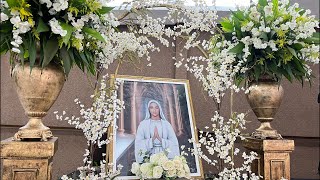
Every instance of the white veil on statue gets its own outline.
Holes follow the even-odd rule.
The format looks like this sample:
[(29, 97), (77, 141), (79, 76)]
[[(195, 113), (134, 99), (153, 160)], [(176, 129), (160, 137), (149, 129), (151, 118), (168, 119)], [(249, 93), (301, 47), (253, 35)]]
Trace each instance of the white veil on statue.
[(149, 111), (149, 107), (151, 103), (156, 103), (158, 105), (159, 109), (160, 113), (159, 111), (160, 117), (161, 119), (167, 121), (165, 117), (161, 106), (159, 102), (155, 100), (150, 100), (147, 105), (145, 111), (146, 109), (146, 114), (144, 120), (147, 120), (151, 118), (151, 115)]

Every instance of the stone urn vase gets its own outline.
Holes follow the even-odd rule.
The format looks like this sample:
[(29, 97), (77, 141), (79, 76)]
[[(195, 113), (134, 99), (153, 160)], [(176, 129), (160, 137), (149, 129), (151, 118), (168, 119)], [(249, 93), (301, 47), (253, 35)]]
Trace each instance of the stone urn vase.
[(283, 96), (284, 92), (282, 86), (278, 82), (271, 79), (266, 78), (258, 81), (259, 82), (254, 82), (250, 83), (251, 89), (247, 95), (247, 99), (253, 111), (261, 123), (259, 128), (255, 130), (252, 135), (253, 137), (261, 139), (268, 139), (266, 138), (275, 139), (282, 139), (281, 135), (274, 129), (272, 128), (270, 123), (272, 122), (277, 111), (281, 103)]
[(14, 136), (14, 140), (33, 139), (38, 139), (42, 141), (47, 141), (48, 138), (53, 137), (52, 133), (49, 128), (45, 126), (42, 122), (42, 118), (46, 115), (48, 111), (56, 100), (64, 84), (65, 80), (65, 75), (63, 70), (61, 66), (52, 63), (45, 67), (46, 68), (42, 68), (35, 66), (30, 71), (29, 63), (25, 63), (24, 65), (18, 64), (15, 66), (12, 72), (12, 77), (15, 83), (16, 90), (18, 94), (19, 99), (29, 119), (28, 123), (24, 126), (20, 128), (18, 132)]

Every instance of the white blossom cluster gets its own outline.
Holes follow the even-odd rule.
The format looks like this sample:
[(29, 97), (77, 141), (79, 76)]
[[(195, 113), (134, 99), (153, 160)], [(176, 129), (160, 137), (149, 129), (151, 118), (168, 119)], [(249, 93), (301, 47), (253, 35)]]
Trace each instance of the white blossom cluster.
[[(23, 43), (22, 38), (20, 35), (20, 34), (24, 34), (30, 30), (34, 25), (34, 21), (32, 20), (24, 19), (23, 21), (20, 17), (20, 12), (16, 10), (9, 12), (11, 16), (10, 21), (12, 23), (13, 27), (12, 34), (13, 32), (13, 41), (10, 42), (13, 47), (12, 50), (13, 52), (20, 53), (19, 45)], [(6, 1), (1, 0), (0, 6), (1, 12), (1, 17), (0, 22), (3, 22), (9, 20), (9, 14), (5, 14), (4, 12), (5, 8), (7, 8), (9, 7)]]
[[(148, 61), (150, 61), (150, 52), (156, 51), (160, 51), (160, 48), (155, 46), (152, 40), (155, 39), (166, 47), (175, 46), (174, 42), (170, 44), (171, 39), (175, 40), (179, 37), (188, 40), (184, 47), (186, 49), (202, 44), (209, 44), (205, 40), (201, 41), (197, 40), (199, 32), (208, 32), (213, 34), (212, 28), (216, 26), (215, 21), (217, 18), (216, 11), (210, 9), (204, 6), (197, 8), (191, 8), (183, 5), (182, 1), (179, 1), (173, 4), (168, 1), (161, 1), (150, 0), (146, 1), (136, 1), (130, 2), (131, 8), (137, 15), (134, 21), (130, 23), (125, 19), (118, 20), (112, 12), (104, 17), (105, 22), (99, 22), (101, 27), (99, 30), (107, 42), (97, 42), (98, 49), (96, 52), (96, 61), (102, 64), (103, 67), (107, 69), (109, 65), (118, 59), (122, 59), (127, 52), (134, 52), (138, 58), (145, 56)], [(158, 6), (168, 8), (166, 16), (159, 18), (155, 18), (148, 14), (143, 13), (139, 13), (139, 11), (143, 12), (146, 9), (151, 9)], [(129, 32), (120, 32), (116, 31), (112, 28), (117, 26), (120, 24), (127, 24), (129, 28)], [(72, 24), (75, 27), (82, 27), (84, 23), (80, 18)], [(166, 27), (165, 24), (170, 22), (179, 24), (173, 27)], [(198, 31), (191, 36), (187, 36), (192, 32), (197, 30)], [(68, 16), (69, 20), (72, 20), (72, 17)], [(85, 46), (82, 43), (80, 47)], [(86, 46), (90, 46), (89, 42)], [(81, 42), (81, 37), (78, 41)]]
[(9, 19), (8, 15), (3, 12), (5, 8), (8, 8), (8, 5), (6, 1), (0, 0), (0, 11), (1, 9), (0, 23), (4, 21), (7, 21)]
[[(207, 132), (200, 131), (199, 142), (197, 143), (192, 139), (188, 141), (195, 143), (196, 145), (195, 149), (190, 149), (193, 153), (193, 154), (197, 155), (207, 162), (207, 163), (217, 167), (224, 167), (223, 169), (219, 169), (219, 179), (259, 179), (257, 175), (251, 171), (251, 165), (253, 161), (257, 158), (257, 154), (254, 152), (250, 152), (250, 154), (242, 153), (242, 156), (244, 160), (240, 167), (235, 167), (234, 156), (237, 156), (240, 152), (239, 148), (235, 148), (235, 141), (238, 139), (244, 140), (245, 139), (241, 134), (241, 130), (244, 130), (246, 121), (245, 118), (245, 114), (241, 113), (234, 116), (226, 121), (225, 118), (219, 115), (217, 111), (211, 121), (212, 122), (211, 127), (207, 127), (205, 128)], [(205, 150), (210, 156), (206, 156)]]
[(62, 28), (59, 23), (58, 20), (57, 20), (54, 18), (52, 18), (49, 22), (49, 24), (53, 33), (56, 34), (58, 34), (62, 36), (62, 37), (66, 35), (67, 33), (67, 31)]
[[(312, 71), (305, 62), (309, 62), (314, 64), (318, 64), (320, 55), (318, 44), (305, 43), (306, 38), (311, 38), (316, 31), (315, 28), (319, 28), (319, 22), (314, 15), (310, 15), (310, 10), (303, 11), (298, 9), (299, 5), (296, 3), (289, 7), (289, 0), (279, 0), (279, 6), (277, 9), (278, 14), (274, 15), (273, 4), (271, 1), (263, 8), (264, 14), (261, 14), (257, 9), (257, 1), (253, 3), (251, 7), (246, 9), (240, 9), (243, 13), (245, 18), (247, 14), (249, 18), (241, 22), (241, 37), (240, 39), (233, 28), (229, 30), (232, 36), (231, 40), (224, 39), (218, 34), (212, 36), (210, 43), (202, 44), (207, 55), (205, 58), (196, 58), (190, 57), (187, 62), (193, 62), (185, 64), (187, 70), (194, 74), (197, 79), (202, 83), (204, 88), (210, 96), (214, 97), (216, 102), (220, 103), (225, 91), (232, 88), (236, 92), (242, 90), (248, 93), (251, 89), (236, 86), (235, 78), (240, 74), (245, 75), (252, 71), (253, 66), (258, 64), (268, 63), (263, 61), (269, 61), (268, 57), (261, 58), (261, 62), (257, 59), (254, 65), (249, 65), (248, 60), (254, 50), (263, 51), (269, 48), (272, 52), (266, 54), (273, 58), (284, 48), (288, 48), (287, 52), (289, 58), (286, 59), (286, 54), (278, 58), (277, 62), (279, 67), (280, 63), (285, 64), (295, 56), (303, 61), (302, 66), (306, 72), (306, 76), (310, 77)], [(233, 48), (241, 44), (244, 46), (241, 53), (231, 52)], [(294, 44), (301, 46), (301, 49), (295, 53), (289, 47)], [(264, 36), (268, 33), (278, 38), (277, 39)], [(179, 62), (175, 65), (180, 65), (183, 63)], [(230, 17), (230, 22), (233, 22)]]
[[(264, 7), (264, 16), (267, 17), (263, 19), (261, 14), (257, 10), (255, 5), (246, 11), (250, 11), (249, 17), (253, 20), (241, 27), (242, 32), (247, 32), (252, 34), (252, 36), (247, 36), (239, 41), (245, 44), (246, 47), (252, 44), (256, 49), (265, 49), (269, 46), (274, 52), (278, 51), (274, 40), (269, 40), (267, 41), (260, 37), (263, 32), (270, 33), (272, 30), (276, 32), (280, 38), (283, 32), (284, 33), (290, 32), (290, 36), (294, 37), (294, 40), (284, 40), (284, 44), (290, 45), (296, 43), (302, 43), (302, 45), (308, 45), (301, 42), (301, 41), (312, 36), (316, 32), (315, 28), (319, 28), (319, 23), (316, 19), (314, 15), (309, 15), (312, 13), (309, 9), (304, 12), (301, 11), (303, 10), (297, 11), (300, 5), (296, 3), (291, 6), (287, 7), (289, 4), (289, 0), (280, 0), (279, 3), (279, 8), (278, 10), (281, 16), (275, 20), (271, 17), (274, 17), (273, 6), (273, 2), (268, 2), (268, 5)], [(310, 56), (310, 52), (302, 52), (302, 56), (311, 57), (305, 60), (314, 63), (319, 63), (319, 45), (311, 45), (318, 49), (311, 52), (318, 52), (318, 56)], [(244, 48), (243, 52), (248, 54), (248, 49)], [(278, 46), (279, 47), (283, 46), (280, 43)], [(246, 61), (247, 56), (243, 58)], [(289, 21), (286, 17), (290, 17)], [(310, 46), (304, 47), (309, 48)]]
[[(201, 5), (197, 8), (186, 7), (179, 1), (175, 4), (170, 4), (169, 1), (143, 0), (141, 1), (132, 1), (131, 6), (132, 12), (136, 12), (157, 6), (167, 7), (168, 11), (167, 16), (160, 18), (154, 18), (148, 14), (138, 13), (134, 20), (134, 24), (130, 26), (128, 31), (120, 32), (113, 28), (130, 21), (123, 19), (118, 19), (112, 12), (100, 18), (93, 14), (85, 15), (79, 18), (74, 17), (71, 13), (68, 13), (68, 19), (77, 30), (73, 32), (71, 40), (78, 50), (82, 51), (84, 47), (91, 47), (93, 43), (83, 41), (82, 27), (88, 23), (92, 24), (105, 40), (105, 42), (99, 41), (94, 41), (94, 45), (97, 46), (95, 53), (97, 61), (106, 69), (116, 60), (124, 58), (126, 52), (133, 52), (139, 57), (146, 56), (150, 61), (150, 52), (160, 50), (160, 48), (155, 46), (152, 41), (156, 40), (166, 47), (175, 46), (171, 41), (181, 37), (185, 42), (184, 49), (197, 48), (206, 51), (212, 49), (212, 42), (205, 40), (199, 40), (200, 32), (207, 32), (210, 34), (214, 34), (213, 30), (216, 26), (215, 21), (217, 18), (216, 11), (208, 9), (207, 7)], [(57, 114), (57, 119), (66, 121), (77, 128), (82, 129), (88, 141), (88, 145), (96, 143), (100, 146), (109, 143), (112, 137), (108, 137), (106, 141), (101, 141), (100, 139), (109, 126), (114, 126), (113, 121), (116, 115), (123, 107), (123, 103), (117, 99), (115, 91), (111, 91), (111, 96), (107, 96), (106, 84), (102, 81), (98, 96), (93, 96), (95, 100), (90, 108), (85, 109), (83, 104), (77, 99), (75, 101), (81, 108), (80, 113), (82, 117), (65, 117), (65, 112), (60, 115)], [(221, 55), (220, 57), (211, 55), (209, 57), (193, 56), (184, 60), (191, 63), (193, 67), (188, 69), (203, 81), (208, 83), (206, 89), (214, 96), (219, 96), (215, 93), (225, 91), (225, 86), (232, 87), (232, 82), (228, 81), (232, 70), (229, 69), (235, 56), (230, 54), (227, 60)], [(209, 148), (212, 155), (216, 155), (220, 159), (224, 159), (225, 164), (232, 165), (232, 160), (229, 154), (234, 144), (235, 139), (240, 136), (240, 130), (236, 128), (231, 131), (228, 128), (235, 126), (244, 126), (244, 118), (241, 114), (225, 123), (218, 114), (211, 121), (218, 122), (219, 126), (213, 127), (217, 130), (215, 142), (211, 142), (205, 146)], [(215, 64), (210, 62), (206, 70), (204, 65), (199, 65), (195, 62), (203, 62), (208, 63), (211, 58), (215, 58), (224, 64), (212, 71), (208, 79), (201, 73), (205, 70), (210, 71)], [(217, 164), (216, 160), (208, 157), (204, 156), (200, 148), (201, 144), (206, 142), (202, 136), (200, 142), (194, 152), (212, 164)], [(92, 164), (90, 156), (90, 151), (86, 150), (84, 162), (88, 165), (79, 169), (84, 173), (93, 169), (90, 168)], [(254, 156), (252, 153), (249, 157), (243, 156), (251, 161), (239, 168), (232, 168), (233, 172), (239, 172), (236, 177), (245, 176), (239, 173), (248, 168)], [(98, 179), (105, 175), (99, 175), (93, 173), (81, 176), (91, 179)], [(231, 177), (229, 169), (224, 171), (222, 177)], [(55, 26), (57, 34), (64, 35), (58, 25)], [(219, 46), (232, 46), (230, 42), (224, 41)], [(174, 26), (168, 27), (164, 25), (167, 22), (173, 22)], [(182, 64), (182, 62), (177, 62), (177, 66)], [(238, 148), (233, 153), (238, 154)], [(248, 177), (255, 177), (252, 173)], [(227, 55), (227, 49), (223, 52)], [(167, 4), (162, 6), (161, 3)], [(158, 171), (155, 175), (159, 175)]]
[[(154, 18), (147, 14), (137, 15), (137, 24), (139, 24), (139, 28), (133, 32), (143, 35), (154, 37), (166, 47), (175, 46), (174, 44), (170, 44), (170, 38), (174, 39), (181, 38), (187, 41), (184, 45), (184, 49), (190, 49), (191, 47), (195, 47), (200, 44), (205, 44), (205, 40), (201, 41), (197, 39), (200, 32), (208, 32), (213, 35), (213, 30), (216, 25), (214, 21), (218, 18), (215, 10), (212, 10), (205, 6), (190, 7), (184, 6), (180, 0), (177, 4), (173, 4), (163, 5), (168, 9), (166, 16), (159, 18)], [(135, 9), (145, 5), (143, 0), (138, 2), (134, 1), (132, 5)], [(151, 3), (147, 1), (148, 7), (153, 7), (150, 4), (157, 6), (161, 6), (158, 1)], [(166, 27), (165, 24), (169, 23), (178, 24), (172, 27)]]
[[(107, 94), (109, 93), (108, 88), (105, 82), (107, 77), (105, 75), (101, 81), (100, 85), (99, 94), (90, 96), (95, 99), (93, 99), (93, 103), (91, 107), (87, 108), (77, 99), (75, 99), (75, 103), (81, 108), (80, 113), (81, 117), (70, 116), (72, 117), (65, 116), (66, 112), (63, 110), (62, 115), (58, 115), (57, 111), (55, 112), (57, 120), (61, 120), (67, 121), (70, 125), (74, 125), (76, 129), (82, 129), (85, 136), (87, 140), (88, 145), (92, 144), (96, 144), (100, 147), (105, 144), (108, 144), (112, 138), (111, 136), (106, 140), (100, 140), (105, 132), (107, 132), (108, 128), (113, 125), (113, 121), (118, 115), (116, 114), (120, 113), (121, 109), (124, 108), (123, 102), (117, 99), (117, 95), (116, 90), (111, 91), (111, 95)], [(118, 87), (117, 85), (114, 87)], [(83, 122), (80, 121), (83, 120)]]
[(252, 173), (251, 168), (251, 163), (252, 163), (254, 159), (255, 161), (257, 154), (254, 152), (252, 150), (248, 156), (244, 151), (242, 155), (242, 156), (245, 161), (244, 162), (242, 166), (243, 167), (231, 168), (227, 168), (225, 167), (219, 174), (219, 176), (222, 177), (218, 179), (225, 179), (244, 180), (260, 180), (262, 177)]
[[(81, 117), (77, 117), (73, 116), (70, 117), (66, 116), (66, 112), (64, 110), (60, 116), (58, 113), (58, 111), (54, 112), (56, 114), (56, 118), (61, 121), (67, 121), (71, 125), (75, 126), (76, 129), (82, 129), (87, 141), (88, 146), (95, 144), (97, 144), (100, 149), (102, 145), (109, 144), (113, 137), (111, 134), (105, 141), (101, 139), (104, 134), (108, 131), (111, 126), (114, 126), (114, 120), (118, 117), (118, 113), (124, 108), (123, 102), (117, 99), (117, 89), (120, 82), (116, 81), (115, 83), (114, 90), (112, 90), (110, 96), (106, 82), (107, 76), (104, 76), (100, 83), (100, 88), (98, 94), (90, 96), (93, 98), (93, 103), (91, 107), (87, 108), (77, 99), (75, 99), (75, 103), (81, 108), (80, 113)], [(105, 169), (105, 165), (106, 161), (104, 159), (101, 163), (101, 174), (96, 174), (92, 168), (92, 155), (90, 151), (86, 148), (83, 162), (87, 165), (78, 169), (82, 174), (79, 179), (105, 179), (114, 175), (119, 174), (121, 169), (119, 166), (117, 171), (110, 173), (106, 173)], [(64, 176), (65, 180), (68, 176)], [(93, 172), (88, 174), (87, 172)]]
[(12, 34), (13, 32), (13, 37), (14, 41), (11, 41), (11, 43), (13, 46), (12, 51), (18, 53), (20, 53), (19, 45), (23, 43), (22, 38), (19, 34), (23, 34), (27, 32), (31, 29), (32, 25), (31, 23), (30, 25), (28, 21), (21, 21), (20, 17), (18, 12), (11, 12), (12, 16), (13, 15), (10, 19), (10, 22), (13, 24), (14, 28)]
[(40, 0), (38, 1), (42, 4), (46, 4), (46, 6), (49, 10), (49, 12), (52, 16), (53, 15), (59, 12), (68, 8), (68, 0), (52, 0), (54, 1), (50, 0)]

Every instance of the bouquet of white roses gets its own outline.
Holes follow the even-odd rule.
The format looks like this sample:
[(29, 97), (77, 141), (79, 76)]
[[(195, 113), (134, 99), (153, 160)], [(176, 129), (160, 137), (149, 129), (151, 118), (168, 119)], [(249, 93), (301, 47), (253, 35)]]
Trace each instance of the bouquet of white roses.
[(145, 158), (144, 162), (141, 164), (137, 163), (139, 162), (133, 162), (131, 172), (136, 175), (140, 177), (142, 179), (156, 179), (163, 178), (167, 179), (184, 178), (190, 178), (190, 170), (186, 160), (185, 157), (181, 156), (175, 156), (172, 160), (168, 159), (168, 158), (165, 152), (161, 152), (163, 153), (159, 153), (151, 155), (150, 158)]

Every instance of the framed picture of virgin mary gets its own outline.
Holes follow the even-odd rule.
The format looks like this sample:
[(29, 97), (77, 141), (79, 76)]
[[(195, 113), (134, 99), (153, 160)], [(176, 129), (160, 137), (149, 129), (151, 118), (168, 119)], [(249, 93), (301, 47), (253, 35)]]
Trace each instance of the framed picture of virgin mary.
[(113, 164), (115, 170), (118, 165), (123, 165), (120, 176), (116, 179), (139, 179), (131, 171), (131, 167), (134, 162), (142, 163), (143, 159), (141, 152), (147, 152), (153, 154), (169, 150), (168, 157), (170, 159), (178, 155), (183, 151), (188, 154), (186, 158), (192, 177), (203, 177), (202, 166), (199, 158), (193, 155), (186, 149), (195, 147), (195, 144), (189, 143), (189, 139), (193, 139), (197, 140), (197, 136), (195, 123), (188, 80), (169, 79), (145, 77), (117, 75), (116, 80), (121, 82), (117, 94), (119, 99), (123, 101), (125, 107), (114, 121), (116, 128), (113, 128), (113, 141), (110, 146), (109, 150), (109, 158)]

